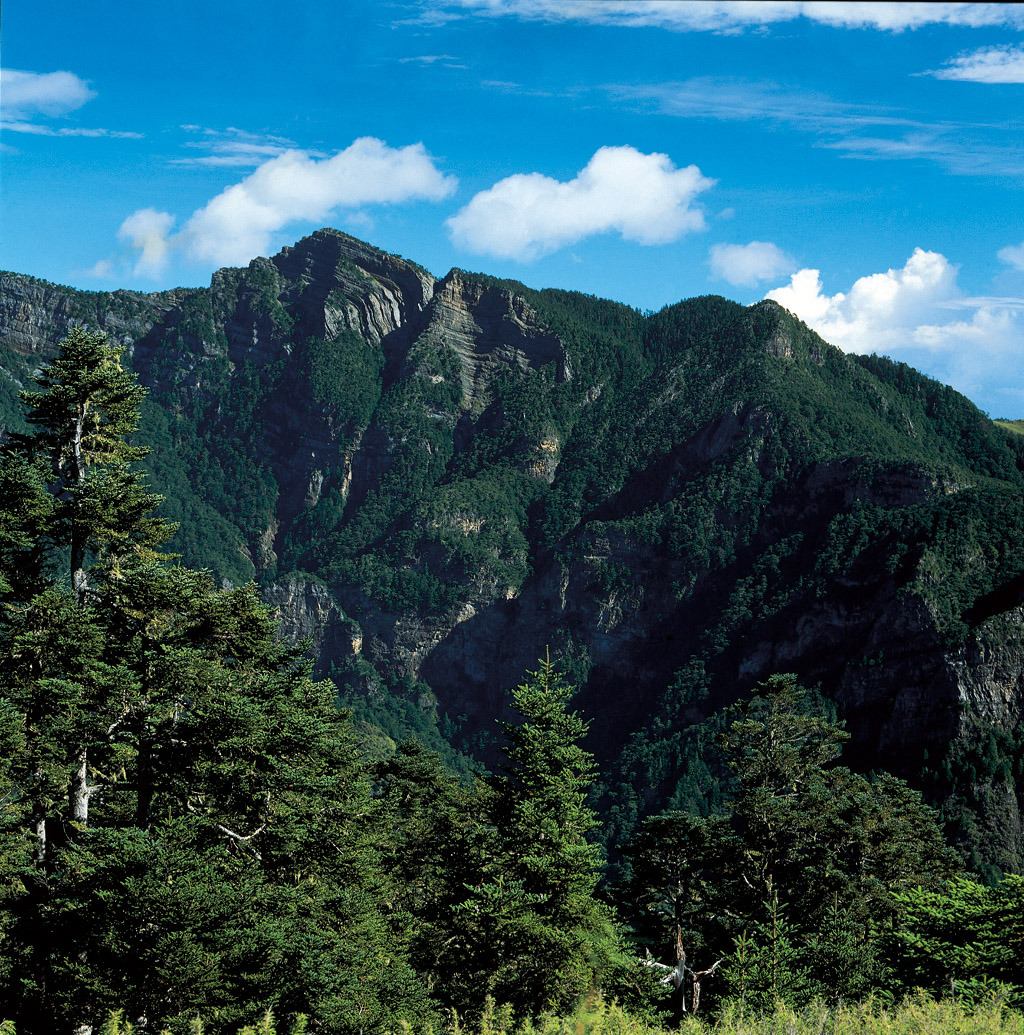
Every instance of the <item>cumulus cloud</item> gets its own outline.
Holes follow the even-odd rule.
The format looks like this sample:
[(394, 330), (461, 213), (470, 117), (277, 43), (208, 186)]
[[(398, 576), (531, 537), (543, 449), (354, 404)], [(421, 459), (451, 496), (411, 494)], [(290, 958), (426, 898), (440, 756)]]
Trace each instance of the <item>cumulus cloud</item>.
[(931, 71), (926, 74), (942, 79), (968, 81), (989, 84), (1024, 84), (1024, 48), (1006, 45), (983, 48), (954, 59), (941, 69)]
[(147, 276), (158, 276), (165, 265), (170, 246), (168, 234), (175, 221), (173, 215), (150, 208), (146, 208), (135, 212), (124, 221), (118, 231), (118, 239), (127, 245), (137, 254), (135, 274)]
[(830, 2), (806, 0), (692, 0), (686, 3), (669, 0), (603, 0), (599, 4), (588, 0), (443, 0), (424, 0), (424, 20), (444, 21), (460, 15), (511, 16), (523, 19), (553, 21), (578, 21), (615, 26), (654, 26), (676, 31), (737, 32), (751, 26), (764, 26), (802, 18), (836, 28), (863, 28), (894, 32), (936, 24), (976, 27), (1006, 25), (1017, 27), (1024, 25), (1024, 14), (1012, 5), (994, 3)]
[(1003, 247), (998, 253), (998, 258), (1006, 264), (1020, 271), (1024, 271), (1024, 241), (1021, 245)]
[(902, 269), (873, 274), (858, 279), (847, 294), (825, 295), (818, 270), (803, 269), (793, 274), (789, 285), (769, 292), (766, 297), (773, 299), (803, 319), (828, 340), (848, 351), (858, 352), (885, 351), (907, 344), (918, 325), (941, 304), (957, 297), (956, 270), (942, 254), (917, 248)]
[(703, 176), (696, 165), (678, 169), (666, 154), (643, 154), (630, 146), (600, 148), (574, 179), (563, 182), (539, 173), (516, 174), (475, 195), (447, 224), (454, 244), (471, 251), (525, 262), (595, 234), (616, 231), (626, 239), (646, 245), (666, 244), (686, 233), (705, 229), (703, 210), (691, 206), (696, 196), (716, 182)]
[(121, 227), (119, 237), (139, 253), (135, 273), (154, 276), (173, 250), (205, 264), (241, 265), (270, 250), (274, 233), (297, 221), (323, 221), (338, 209), (356, 209), (365, 205), (396, 203), (423, 199), (437, 201), (451, 195), (458, 180), (439, 171), (421, 143), (393, 149), (377, 138), (365, 137), (330, 157), (318, 159), (303, 151), (290, 150), (268, 160), (238, 183), (230, 186), (192, 214), (178, 233), (168, 233), (174, 221), (172, 215), (149, 208), (132, 213)]
[(2, 89), (3, 115), (5, 122), (18, 122), (31, 119), (37, 116), (58, 117), (78, 109), (97, 95), (86, 82), (73, 73), (66, 71), (40, 73), (11, 69), (1, 69), (0, 74), (0, 85)]
[(753, 241), (746, 245), (716, 244), (710, 250), (710, 263), (712, 275), (733, 285), (751, 287), (761, 282), (774, 279), (793, 267), (794, 263), (790, 257), (773, 243)]
[(860, 277), (846, 293), (826, 294), (818, 270), (805, 268), (793, 274), (788, 285), (769, 291), (766, 296), (785, 306), (830, 342), (853, 353), (880, 352), (905, 361), (957, 388), (986, 407), (1010, 413), (1024, 412), (1024, 391), (1021, 387), (1020, 363), (1024, 350), (1024, 299), (964, 296), (957, 286), (957, 268), (942, 254), (917, 248), (902, 268)]

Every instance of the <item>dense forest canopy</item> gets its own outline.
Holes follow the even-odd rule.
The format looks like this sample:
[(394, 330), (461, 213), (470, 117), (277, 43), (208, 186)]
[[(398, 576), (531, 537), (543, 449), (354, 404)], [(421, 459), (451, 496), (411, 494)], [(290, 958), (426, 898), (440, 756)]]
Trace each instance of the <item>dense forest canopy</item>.
[(0, 678), (4, 841), (0, 953), (7, 1012), (25, 1032), (99, 1024), (109, 1012), (182, 1031), (200, 1014), (212, 1030), (232, 1032), (266, 1012), (325, 1031), (393, 1030), (400, 1020), (434, 1025), (447, 1009), (483, 1017), (494, 999), (524, 1017), (571, 1010), (597, 988), (641, 1016), (738, 1000), (760, 1008), (955, 987), (971, 1002), (1001, 983), (1019, 995), (1021, 832), (1018, 790), (1024, 768), (1020, 713), (1024, 442), (945, 387), (880, 357), (845, 357), (771, 302), (747, 309), (718, 298), (695, 299), (649, 315), (613, 303), (454, 271), (444, 280), (326, 230), (278, 257), (216, 274), (211, 290), (146, 296), (62, 294), (70, 319), (116, 329), (115, 338), (77, 327), (59, 343), (5, 333), (0, 521)]

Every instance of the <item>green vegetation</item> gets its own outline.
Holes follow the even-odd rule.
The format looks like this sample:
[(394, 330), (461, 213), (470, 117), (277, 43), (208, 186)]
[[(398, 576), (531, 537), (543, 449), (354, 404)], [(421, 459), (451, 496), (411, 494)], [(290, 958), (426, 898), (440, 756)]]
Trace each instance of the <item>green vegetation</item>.
[(670, 945), (677, 932), (683, 947), (704, 969), (719, 959), (728, 960), (723, 989), (763, 1010), (780, 998), (797, 1007), (816, 997), (838, 1003), (885, 985), (884, 932), (901, 916), (899, 894), (904, 888), (936, 889), (957, 870), (957, 860), (945, 845), (934, 814), (906, 784), (884, 773), (871, 780), (834, 765), (846, 735), (789, 676), (775, 676), (757, 688), (753, 697), (729, 710), (727, 728), (718, 736), (722, 761), (732, 777), (719, 813), (703, 818), (672, 811), (643, 821), (639, 836), (625, 850), (632, 871), (617, 893), (620, 909), (641, 938), (653, 946)]
[[(885, 358), (845, 356), (770, 301), (747, 308), (717, 297), (694, 298), (649, 315), (603, 299), (459, 273), (485, 309), (475, 382), (444, 327), (424, 315), (387, 343), (362, 338), (355, 315), (380, 305), (377, 277), (341, 255), (334, 281), (290, 281), (269, 261), (217, 274), (210, 291), (179, 291), (137, 348), (137, 361), (152, 389), (137, 443), (151, 449), (150, 476), (165, 498), (162, 514), (179, 527), (168, 548), (234, 586), (303, 571), (319, 577), (355, 622), (452, 624), (457, 616), (491, 611), (534, 590), (566, 602), (550, 638), (585, 684), (582, 695), (597, 706), (616, 692), (609, 667), (591, 663), (605, 625), (633, 621), (667, 647), (642, 672), (644, 708), (594, 733), (593, 746), (607, 766), (600, 812), (626, 838), (658, 800), (707, 813), (720, 793), (692, 732), (777, 666), (745, 657), (746, 644), (786, 643), (798, 626), (828, 626), (832, 613), (855, 614), (836, 652), (812, 646), (806, 677), (830, 696), (865, 699), (907, 679), (871, 641), (871, 616), (924, 608), (937, 651), (1000, 651), (1016, 634), (1000, 616), (1020, 599), (1024, 576), (1018, 544), (1024, 532), (1024, 440), (991, 423), (955, 391)], [(932, 744), (884, 761), (927, 789), (975, 870), (993, 877), (1020, 868), (1024, 845), (1004, 791), (1017, 786), (1020, 733), (1005, 722), (995, 731), (1001, 764), (970, 780), (956, 761), (988, 743)], [(389, 752), (405, 733), (421, 735), (443, 752), (444, 708), (419, 710), (396, 671), (377, 661), (378, 700), (350, 693), (345, 659), (332, 657), (343, 693)], [(145, 326), (142, 296), (69, 293), (67, 306), (89, 320)], [(17, 429), (16, 381), (0, 382), (0, 421)], [(856, 766), (872, 765), (863, 747), (877, 732), (851, 714)], [(498, 359), (505, 345), (528, 349), (534, 333), (544, 364)], [(12, 353), (2, 363), (16, 380), (27, 384), (27, 360)]]
[(365, 428), (369, 422), (380, 396), (383, 356), (360, 338), (350, 332), (344, 332), (331, 342), (315, 337), (306, 339), (304, 355), (299, 357), (299, 362), (306, 368), (313, 400), (332, 409), (340, 423), (357, 428)]
[(25, 1033), (92, 1025), (116, 1007), (183, 1033), (196, 1013), (216, 1017), (216, 1030), (235, 1027), (258, 1008), (305, 1014), (322, 1030), (343, 1031), (396, 1025), (399, 1014), (414, 1021), (433, 1014), (401, 951), (403, 935), (385, 911), (387, 879), (380, 867), (375, 807), (348, 721), (335, 707), (333, 685), (312, 683), (296, 651), (280, 643), (253, 586), (218, 593), (207, 575), (176, 566), (158, 552), (172, 530), (152, 513), (156, 501), (135, 464), (144, 451), (128, 445), (143, 393), (103, 337), (74, 331), (25, 399), (31, 431), (5, 447), (0, 461), (4, 507), (0, 545), (0, 717), (3, 844), (0, 961), (3, 1007)]
[[(467, 1024), (454, 1017), (440, 1029), (428, 1028), (446, 1035), (666, 1035), (670, 1032), (680, 1032), (684, 1035), (1019, 1035), (1024, 1029), (1024, 1015), (1010, 1011), (998, 995), (978, 1006), (967, 1006), (954, 1000), (934, 1000), (920, 994), (892, 1005), (875, 1000), (833, 1007), (820, 1002), (798, 1011), (779, 1003), (770, 1013), (756, 1014), (739, 1002), (730, 1004), (714, 1022), (691, 1016), (685, 1017), (678, 1027), (665, 1028), (633, 1016), (614, 1001), (608, 1002), (599, 996), (567, 1017), (546, 1015), (536, 1020), (529, 1018), (517, 1023), (511, 1010), (490, 1004), (477, 1024)], [(268, 1012), (254, 1025), (245, 1025), (237, 1035), (304, 1035), (307, 1030), (302, 1020), (287, 1028), (278, 1027), (272, 1012)], [(141, 1029), (123, 1019), (123, 1011), (117, 1011), (104, 1023), (99, 1035), (133, 1035)], [(414, 1035), (417, 1029), (405, 1025), (390, 1035)], [(8, 1022), (0, 1026), (1, 1035), (16, 1035), (15, 1027)], [(197, 1018), (192, 1030), (201, 1035), (207, 1027)]]
[[(1024, 440), (989, 421), (953, 391), (884, 358), (843, 356), (771, 302), (747, 308), (710, 296), (647, 315), (601, 300), (465, 275), (486, 297), (479, 374), (467, 389), (467, 360), (428, 319), (377, 344), (321, 316), (312, 286), (260, 263), (218, 275), (210, 292), (180, 292), (135, 350), (148, 397), (103, 338), (76, 330), (15, 411), (16, 382), (31, 386), (27, 360), (12, 355), (0, 415), (7, 430), (0, 468), (0, 1008), (26, 1033), (102, 1023), (186, 1032), (201, 1016), (211, 1035), (255, 1024), (329, 1032), (454, 1031), (655, 1030), (671, 1017), (697, 1031), (811, 1030), (1014, 1030), (1024, 988), (1020, 872), (1024, 734), (1009, 709), (962, 708), (950, 666), (1006, 657), (1020, 638), (1016, 609), (1024, 597)], [(298, 649), (281, 645), (254, 585), (299, 570), (320, 581), (366, 646), (317, 659), (327, 680), (315, 683)], [(554, 651), (512, 694), (499, 736), (455, 713), (461, 668), (522, 657), (519, 629)], [(377, 280), (351, 271), (329, 305), (354, 327)], [(929, 715), (927, 737), (883, 746), (883, 722), (916, 709)], [(104, 304), (123, 321), (139, 321), (142, 301), (110, 297)], [(502, 355), (541, 340), (543, 364)], [(440, 665), (418, 668), (426, 651), (441, 642)], [(774, 671), (799, 665), (808, 689)]]
[(901, 985), (919, 987), (940, 995), (948, 992), (968, 1002), (979, 1002), (994, 994), (1008, 995), (1018, 1010), (1024, 1003), (1024, 878), (1011, 877), (993, 887), (985, 887), (966, 879), (951, 880), (937, 889), (911, 888), (899, 894), (900, 924), (889, 942), (894, 974)]
[(1016, 435), (1024, 435), (1024, 420), (1016, 419), (1012, 420), (1008, 419), (996, 419), (994, 423), (1012, 433)]

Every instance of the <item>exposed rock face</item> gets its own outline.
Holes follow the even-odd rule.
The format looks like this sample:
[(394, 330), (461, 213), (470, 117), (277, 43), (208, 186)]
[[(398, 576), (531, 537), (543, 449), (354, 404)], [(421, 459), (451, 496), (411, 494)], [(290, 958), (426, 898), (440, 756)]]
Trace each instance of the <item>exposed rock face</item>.
[(292, 576), (263, 589), (263, 599), (272, 609), (283, 637), (293, 643), (309, 641), (311, 655), (316, 661), (316, 674), (323, 676), (329, 660), (355, 656), (361, 652), (362, 639), (358, 626), (339, 609), (326, 587), (313, 579)]
[(469, 281), (458, 271), (453, 271), (439, 284), (420, 343), (426, 346), (433, 344), (450, 353), (458, 362), (463, 408), (477, 415), (491, 400), (490, 388), (497, 374), (512, 367), (524, 372), (553, 364), (561, 381), (572, 376), (565, 347), (557, 337), (545, 328), (525, 300), (507, 291)]
[(49, 356), (57, 344), (75, 324), (91, 326), (104, 331), (121, 344), (131, 346), (189, 293), (184, 290), (145, 295), (127, 291), (108, 293), (77, 292), (15, 273), (0, 273), (0, 340), (9, 351), (24, 358)]
[[(1024, 694), (1024, 568), (1011, 530), (979, 535), (955, 562), (956, 519), (942, 525), (943, 509), (960, 503), (978, 528), (990, 518), (967, 503), (1002, 478), (1013, 510), (1024, 466), (981, 416), (899, 371), (873, 372), (824, 343), (773, 302), (742, 309), (718, 299), (647, 318), (591, 299), (557, 300), (455, 270), (442, 278), (336, 231), (321, 230), (272, 258), (215, 273), (209, 291), (82, 293), (12, 274), (0, 275), (0, 421), (15, 413), (16, 392), (74, 323), (105, 330), (126, 347), (164, 423), (153, 464), (157, 490), (174, 484), (183, 519), (209, 523), (208, 538), (188, 541), (186, 562), (229, 571), (234, 582), (256, 574), (289, 639), (311, 639), (319, 673), (355, 671), (351, 687), (381, 695), (384, 685), (425, 680), (441, 709), (483, 732), (505, 711), (505, 693), (552, 646), (583, 684), (578, 703), (595, 717), (593, 745), (613, 764), (632, 736), (667, 741), (773, 672), (794, 671), (836, 701), (852, 733), (851, 759), (866, 768), (885, 766), (913, 779), (953, 746), (996, 733), (1017, 740)], [(967, 794), (987, 825), (996, 864), (1011, 869), (1024, 859), (1017, 788), (981, 776)], [(668, 799), (674, 775), (666, 762), (663, 785), (646, 789), (652, 808)]]
[[(287, 285), (280, 297), (285, 305), (293, 308), (306, 333), (332, 339), (344, 329), (354, 332), (380, 346), (399, 330), (408, 331), (433, 295), (435, 280), (426, 270), (400, 258), (386, 254), (344, 234), (323, 229), (292, 248), (286, 248), (271, 261)], [(403, 336), (408, 345), (408, 333)]]

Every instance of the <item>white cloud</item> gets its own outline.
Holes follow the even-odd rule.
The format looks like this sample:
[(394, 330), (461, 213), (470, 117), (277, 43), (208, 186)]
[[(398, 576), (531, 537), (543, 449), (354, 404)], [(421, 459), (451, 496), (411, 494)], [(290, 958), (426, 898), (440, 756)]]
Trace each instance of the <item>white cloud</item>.
[(689, 232), (705, 229), (703, 211), (690, 205), (698, 194), (714, 185), (695, 165), (678, 169), (665, 154), (644, 154), (631, 147), (601, 147), (575, 178), (565, 183), (539, 173), (516, 174), (475, 195), (447, 224), (453, 242), (464, 249), (525, 262), (598, 233), (616, 231), (627, 239), (645, 245), (666, 244)]
[(286, 138), (268, 134), (260, 135), (234, 127), (223, 130), (207, 129), (192, 125), (180, 127), (187, 132), (200, 134), (200, 139), (186, 142), (184, 146), (189, 149), (206, 153), (172, 160), (172, 164), (191, 166), (238, 167), (255, 166), (295, 148), (294, 142)]
[(39, 115), (54, 117), (62, 116), (81, 107), (96, 95), (86, 82), (73, 73), (66, 71), (40, 73), (11, 69), (1, 69), (0, 74), (0, 86), (2, 92), (3, 117), (5, 122), (18, 123)]
[(760, 282), (774, 279), (793, 267), (793, 260), (774, 244), (769, 242), (753, 241), (746, 245), (716, 244), (709, 250), (712, 275), (735, 286), (754, 286)]
[(178, 234), (168, 234), (174, 218), (150, 208), (137, 211), (122, 224), (119, 237), (141, 253), (135, 273), (154, 276), (173, 249), (205, 264), (242, 265), (271, 248), (273, 234), (296, 221), (323, 221), (338, 209), (355, 209), (365, 205), (395, 203), (423, 199), (438, 201), (453, 193), (458, 180), (441, 173), (421, 143), (393, 149), (377, 138), (365, 137), (329, 158), (318, 159), (303, 151), (290, 150), (266, 161), (238, 183), (227, 188), (191, 215)]
[(957, 286), (957, 268), (942, 254), (917, 248), (903, 267), (859, 278), (846, 293), (825, 294), (819, 270), (804, 268), (792, 275), (789, 285), (768, 292), (766, 296), (785, 306), (830, 342), (851, 353), (880, 352), (910, 363), (990, 407), (1003, 406), (1008, 413), (1024, 412), (1024, 394), (1021, 390), (1021, 361), (1024, 356), (1024, 300), (1014, 298), (964, 297)]
[(63, 126), (55, 128), (44, 124), (25, 122), (14, 122), (2, 121), (3, 130), (25, 133), (33, 135), (51, 137), (72, 137), (126, 139), (143, 139), (143, 134), (132, 131), (120, 131), (101, 128), (67, 127)]
[(398, 63), (405, 64), (417, 64), (428, 67), (439, 64), (443, 67), (454, 69), (464, 69), (468, 66), (459, 62), (458, 58), (452, 55), (444, 54), (439, 55), (424, 55), (400, 58)]
[(114, 263), (111, 259), (101, 259), (88, 269), (81, 271), (81, 275), (86, 277), (104, 280), (114, 277), (118, 271), (117, 270)]
[(175, 221), (173, 215), (150, 208), (146, 208), (135, 212), (124, 221), (118, 231), (118, 239), (127, 245), (138, 254), (134, 271), (136, 275), (149, 276), (158, 276), (164, 267), (170, 247), (168, 234)]
[(619, 26), (654, 26), (676, 31), (700, 31), (735, 32), (751, 26), (764, 26), (802, 18), (837, 28), (873, 29), (894, 32), (936, 24), (976, 27), (1001, 25), (1024, 26), (1024, 14), (1010, 5), (991, 3), (825, 2), (802, 2), (782, 0), (708, 0), (684, 2), (668, 0), (552, 0), (425, 0), (423, 19), (442, 21), (464, 14), (517, 17), (523, 19), (559, 22), (576, 21)]
[(993, 175), (1019, 177), (1024, 169), (1024, 149), (1011, 127), (983, 126), (941, 121), (929, 123), (911, 118), (892, 107), (842, 101), (814, 91), (805, 91), (768, 81), (753, 82), (717, 76), (703, 76), (686, 80), (639, 84), (608, 84), (603, 87), (615, 101), (645, 111), (701, 120), (772, 122), (817, 136), (816, 146), (833, 149), (850, 157), (868, 160), (930, 160), (959, 175)]
[(1015, 246), (1007, 246), (1001, 249), (998, 253), (998, 258), (1003, 262), (1020, 271), (1024, 271), (1024, 241), (1022, 244)]
[(925, 73), (940, 79), (968, 81), (989, 84), (1024, 84), (1024, 48), (1009, 46), (995, 46), (980, 49), (969, 54), (962, 55), (952, 60), (943, 68)]
[(1006, 25), (1016, 27), (1024, 25), (1024, 15), (1010, 5), (999, 3), (897, 2), (843, 2), (806, 2), (799, 4), (800, 15), (816, 22), (840, 28), (865, 28), (896, 32), (932, 25), (946, 25), (976, 28)]
[(857, 280), (847, 294), (824, 295), (819, 270), (803, 269), (793, 274), (789, 285), (769, 292), (766, 297), (773, 299), (803, 319), (829, 341), (850, 352), (886, 351), (909, 343), (917, 326), (931, 311), (958, 294), (955, 286), (956, 270), (942, 254), (917, 248), (902, 269), (869, 275)]
[(41, 120), (63, 117), (77, 110), (97, 95), (83, 79), (68, 71), (38, 73), (12, 69), (0, 69), (0, 124), (5, 131), (52, 137), (70, 137), (140, 139), (143, 135), (136, 132), (68, 126), (54, 127)]
[(977, 310), (994, 308), (1019, 310), (1024, 308), (1024, 299), (1014, 297), (998, 296), (989, 295), (957, 298), (939, 304), (940, 308)]

